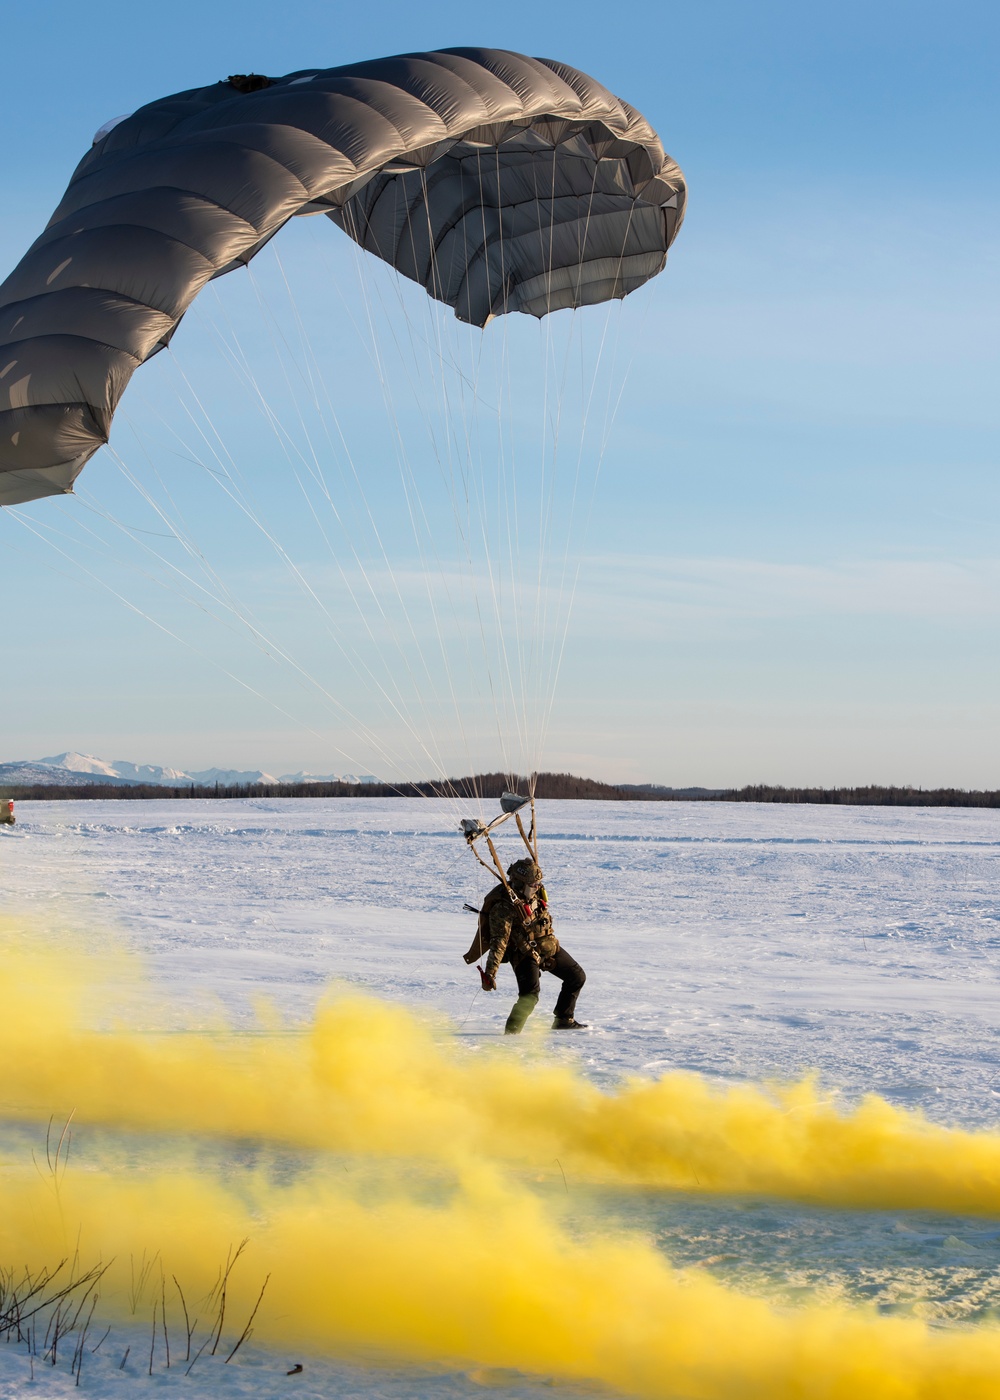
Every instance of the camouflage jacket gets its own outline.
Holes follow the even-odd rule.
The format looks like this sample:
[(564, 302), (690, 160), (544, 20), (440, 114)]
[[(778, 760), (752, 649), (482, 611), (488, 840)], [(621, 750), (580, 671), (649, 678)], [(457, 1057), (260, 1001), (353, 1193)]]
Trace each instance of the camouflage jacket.
[(506, 898), (496, 900), (489, 910), (489, 949), (486, 966), (486, 975), (495, 979), (501, 962), (506, 959), (515, 964), (526, 956), (531, 957), (544, 969), (550, 964), (559, 948), (554, 932), (543, 889), (529, 905), (513, 904)]

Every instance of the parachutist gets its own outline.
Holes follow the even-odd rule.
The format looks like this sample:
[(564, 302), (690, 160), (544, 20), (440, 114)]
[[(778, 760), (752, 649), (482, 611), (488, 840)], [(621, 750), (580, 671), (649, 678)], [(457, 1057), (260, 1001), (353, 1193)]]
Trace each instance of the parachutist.
[(507, 883), (499, 883), (487, 896), (482, 906), (477, 934), (465, 959), (471, 964), (488, 948), (486, 970), (481, 974), (484, 990), (495, 990), (497, 973), (502, 962), (509, 962), (514, 970), (519, 995), (507, 1018), (505, 1034), (519, 1034), (539, 999), (541, 971), (549, 972), (563, 983), (554, 1010), (553, 1029), (583, 1029), (582, 1024), (575, 1021), (574, 1014), (577, 998), (586, 980), (585, 971), (559, 943), (554, 933), (541, 870), (532, 859), (520, 859), (507, 868)]

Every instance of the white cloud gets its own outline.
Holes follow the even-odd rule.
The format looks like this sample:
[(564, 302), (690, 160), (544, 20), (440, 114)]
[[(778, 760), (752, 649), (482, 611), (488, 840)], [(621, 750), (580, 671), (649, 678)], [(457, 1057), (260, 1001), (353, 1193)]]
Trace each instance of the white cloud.
[(603, 556), (592, 560), (585, 570), (579, 602), (592, 617), (613, 614), (616, 626), (645, 627), (658, 623), (691, 623), (737, 619), (768, 619), (847, 616), (904, 617), (921, 620), (1000, 617), (1000, 560), (937, 561), (933, 560), (853, 560), (817, 565), (738, 558), (710, 558)]

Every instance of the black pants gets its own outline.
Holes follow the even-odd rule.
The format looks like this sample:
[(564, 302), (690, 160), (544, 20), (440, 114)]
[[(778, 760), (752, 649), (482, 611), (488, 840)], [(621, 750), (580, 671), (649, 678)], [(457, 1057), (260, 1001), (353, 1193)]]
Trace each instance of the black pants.
[[(559, 948), (550, 967), (544, 969), (563, 982), (554, 1010), (554, 1016), (561, 1018), (573, 1017), (578, 996), (586, 980), (586, 973), (565, 949)], [(537, 1000), (540, 990), (540, 968), (531, 957), (523, 957), (513, 966), (520, 996), (534, 996)]]

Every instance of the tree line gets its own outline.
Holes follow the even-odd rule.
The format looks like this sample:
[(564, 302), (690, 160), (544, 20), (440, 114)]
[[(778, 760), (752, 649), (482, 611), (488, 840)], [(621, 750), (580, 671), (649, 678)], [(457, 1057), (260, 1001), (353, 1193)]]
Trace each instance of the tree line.
[[(36, 784), (0, 785), (0, 798), (20, 800), (119, 800), (192, 799), (442, 797), (494, 800), (508, 790), (527, 794), (531, 787), (528, 777), (510, 774), (490, 773), (435, 781), (355, 784), (342, 782), (198, 785), (193, 783), (173, 786), (96, 782), (65, 786)], [(705, 801), (868, 806), (973, 807), (1000, 808), (1000, 790), (929, 789), (873, 785), (827, 789), (756, 785), (727, 790), (671, 789), (656, 785), (610, 784), (565, 773), (540, 773), (535, 776), (534, 794), (541, 799), (623, 801)]]
[(729, 790), (710, 800), (733, 802), (874, 806), (965, 807), (1000, 808), (1000, 790), (967, 790), (956, 788), (924, 789), (910, 786), (902, 787), (874, 785), (828, 789), (814, 788), (790, 788), (766, 785), (750, 785), (738, 790)]
[[(22, 784), (0, 785), (0, 796), (17, 800), (118, 800), (248, 798), (308, 798), (451, 797), (463, 799), (497, 799), (508, 789), (525, 794), (531, 790), (528, 777), (497, 772), (435, 781), (389, 783), (369, 782), (358, 784), (339, 782), (225, 784), (199, 785), (192, 783), (170, 786), (140, 783), (86, 782), (76, 785)], [(535, 778), (535, 795), (540, 798), (608, 800), (628, 801), (643, 797), (666, 801), (666, 790), (609, 784), (568, 774), (539, 773)]]

